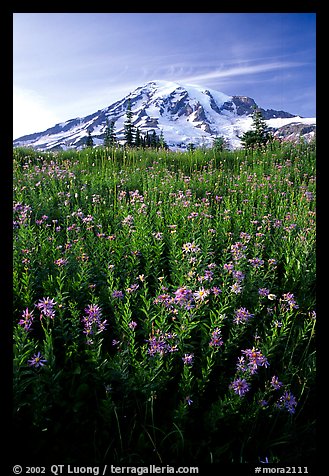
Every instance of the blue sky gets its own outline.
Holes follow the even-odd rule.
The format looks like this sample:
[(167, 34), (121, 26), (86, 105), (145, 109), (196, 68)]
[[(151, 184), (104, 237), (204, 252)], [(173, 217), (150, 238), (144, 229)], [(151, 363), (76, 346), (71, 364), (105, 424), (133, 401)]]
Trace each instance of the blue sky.
[(251, 96), (260, 107), (280, 109), (306, 117), (315, 117), (315, 61), (316, 13), (13, 13), (13, 60), (14, 138), (30, 133), (42, 131), (49, 127), (72, 118), (85, 116), (111, 104), (147, 81), (160, 79), (200, 85), (232, 95)]

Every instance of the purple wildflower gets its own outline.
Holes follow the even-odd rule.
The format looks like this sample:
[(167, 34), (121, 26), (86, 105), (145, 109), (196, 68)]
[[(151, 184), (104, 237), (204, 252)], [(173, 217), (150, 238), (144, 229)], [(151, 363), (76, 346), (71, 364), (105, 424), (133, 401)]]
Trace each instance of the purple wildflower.
[(250, 387), (248, 383), (245, 379), (241, 379), (239, 378), (235, 380), (230, 384), (230, 388), (234, 390), (233, 391), (241, 397), (243, 396), (249, 391)]
[(200, 252), (200, 247), (193, 242), (189, 242), (184, 244), (183, 245), (182, 247), (183, 253), (196, 253)]
[(183, 358), (182, 356), (182, 359), (184, 363), (184, 365), (192, 365), (193, 363), (194, 355), (193, 353), (191, 354), (185, 354)]
[(174, 293), (175, 295), (174, 302), (178, 304), (183, 307), (187, 304), (191, 304), (191, 301), (193, 301), (193, 295), (191, 290), (185, 287), (182, 287), (177, 289)]
[(211, 290), (214, 295), (217, 296), (222, 292), (221, 289), (216, 286), (213, 286)]
[(285, 391), (283, 395), (280, 398), (277, 404), (278, 408), (282, 409), (286, 409), (290, 414), (294, 414), (295, 413), (295, 409), (297, 405), (297, 402), (295, 398), (291, 392)]
[(190, 396), (187, 396), (186, 399), (185, 399), (189, 406), (190, 405), (193, 403), (193, 400), (191, 400)]
[(233, 320), (233, 322), (237, 324), (249, 322), (248, 321), (255, 316), (252, 314), (245, 308), (240, 308), (235, 311), (235, 316)]
[(65, 266), (67, 264), (68, 260), (64, 258), (60, 258), (54, 261), (54, 262), (57, 266), (62, 267), (60, 266)]
[(135, 321), (130, 321), (128, 325), (130, 329), (134, 330), (136, 328), (137, 324)]
[(39, 351), (38, 353), (33, 355), (33, 357), (29, 360), (28, 361), (29, 366), (35, 367), (36, 368), (44, 366), (44, 364), (48, 361), (44, 359), (43, 359), (41, 354)]
[(241, 283), (245, 277), (245, 273), (244, 275), (243, 272), (238, 270), (233, 270), (232, 274), (234, 278), (235, 278), (238, 283)]
[(28, 331), (30, 329), (34, 319), (33, 313), (33, 309), (31, 312), (27, 307), (26, 309), (22, 314), (22, 319), (17, 323), (20, 325), (24, 326), (24, 330)]
[(277, 376), (273, 376), (271, 380), (271, 385), (275, 390), (276, 388), (276, 390), (281, 388), (282, 386), (282, 382), (279, 381)]
[(232, 257), (234, 261), (237, 261), (245, 257), (244, 250), (246, 250), (247, 247), (241, 242), (236, 242), (235, 244), (231, 245), (231, 249), (230, 250), (232, 254)]
[(234, 282), (236, 283), (232, 283), (234, 284), (230, 286), (231, 291), (236, 294), (240, 294), (241, 293), (243, 288), (242, 287), (239, 283), (240, 282)]
[(291, 293), (285, 293), (287, 294), (283, 294), (283, 296), (281, 299), (282, 302), (283, 300), (283, 306), (285, 309), (289, 308), (290, 310), (294, 309), (298, 309), (299, 307), (297, 304), (293, 294)]
[(258, 294), (263, 297), (267, 297), (269, 294), (269, 290), (266, 288), (259, 288), (258, 290)]
[(48, 317), (52, 319), (55, 317), (55, 310), (52, 308), (57, 304), (54, 300), (48, 297), (41, 300), (40, 299), (36, 307), (41, 310), (41, 314), (40, 319), (42, 316)]
[(211, 339), (209, 343), (209, 346), (214, 347), (219, 347), (224, 344), (221, 336), (221, 331), (218, 327), (212, 332), (211, 337)]
[(245, 354), (248, 359), (247, 367), (250, 371), (251, 375), (257, 372), (259, 366), (261, 366), (268, 367), (269, 365), (267, 358), (258, 350), (253, 347), (254, 348), (250, 349), (242, 350), (242, 353)]
[(135, 283), (133, 284), (126, 289), (126, 291), (129, 295), (130, 294), (138, 290), (139, 286), (139, 284)]
[[(87, 336), (93, 335), (96, 331), (101, 332), (106, 329), (105, 328), (107, 324), (107, 320), (101, 321), (102, 313), (101, 309), (98, 305), (94, 304), (89, 304), (85, 310), (86, 315), (81, 319), (84, 325), (84, 329), (83, 333)], [(92, 343), (89, 340), (88, 343)]]
[(124, 295), (122, 291), (118, 290), (114, 290), (112, 293), (112, 297), (116, 299), (123, 299)]
[(259, 268), (260, 267), (264, 264), (264, 260), (263, 260), (259, 258), (253, 258), (248, 260), (251, 265), (255, 268)]
[[(147, 353), (152, 357), (158, 354), (161, 356), (165, 355), (165, 354), (174, 352), (178, 350), (175, 342), (176, 334), (164, 333), (158, 329), (155, 334), (151, 335), (149, 340), (147, 340), (149, 347)], [(171, 341), (175, 341), (172, 345)]]
[(225, 270), (229, 272), (230, 274), (233, 271), (234, 267), (232, 263), (225, 263), (223, 267), (224, 269)]

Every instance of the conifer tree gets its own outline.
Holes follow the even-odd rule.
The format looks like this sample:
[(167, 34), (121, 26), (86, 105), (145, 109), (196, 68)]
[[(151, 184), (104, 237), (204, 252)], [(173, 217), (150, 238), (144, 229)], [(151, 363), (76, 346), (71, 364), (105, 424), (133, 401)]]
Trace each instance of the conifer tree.
[(111, 147), (115, 146), (116, 140), (115, 128), (115, 124), (112, 120), (110, 124), (107, 118), (106, 122), (107, 126), (106, 127), (104, 141), (103, 145), (106, 147)]
[(124, 134), (126, 142), (126, 145), (130, 147), (133, 145), (134, 137), (133, 131), (134, 127), (133, 128), (132, 120), (133, 114), (131, 110), (131, 100), (129, 97), (128, 101), (126, 114), (126, 118), (127, 118), (124, 124)]
[(218, 136), (220, 137), (215, 137), (215, 139), (213, 141), (213, 149), (217, 152), (222, 152), (223, 150), (226, 146), (226, 142), (224, 137), (222, 136)]
[(89, 129), (88, 134), (88, 136), (86, 140), (86, 147), (93, 147), (94, 145), (93, 139), (91, 135), (91, 131)]
[(263, 117), (260, 109), (255, 108), (253, 115), (253, 122), (252, 126), (254, 130), (248, 131), (241, 136), (241, 141), (244, 147), (244, 148), (253, 150), (254, 149), (259, 149), (265, 147), (269, 141), (270, 143), (273, 138), (272, 134), (268, 130), (266, 123)]
[(134, 145), (136, 146), (134, 147), (141, 147), (142, 145), (142, 139), (139, 128), (137, 127), (136, 129)]
[(166, 143), (164, 138), (163, 131), (161, 130), (159, 138), (159, 146), (164, 149), (168, 149), (168, 147), (167, 143)]
[(158, 142), (158, 138), (155, 131), (154, 129), (151, 135), (151, 140), (150, 144), (151, 148), (157, 148)]
[(110, 147), (110, 128), (108, 119), (106, 119), (106, 127), (104, 141), (103, 143), (104, 147)]

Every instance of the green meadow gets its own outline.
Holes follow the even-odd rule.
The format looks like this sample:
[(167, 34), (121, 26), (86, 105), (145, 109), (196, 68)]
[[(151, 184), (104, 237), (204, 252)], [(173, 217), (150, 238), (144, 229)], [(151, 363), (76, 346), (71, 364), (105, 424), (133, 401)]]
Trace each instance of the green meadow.
[(147, 465), (192, 465), (218, 463), (257, 463), (264, 462), (298, 465), (315, 459), (315, 383), (316, 181), (315, 144), (274, 143), (266, 151), (218, 151), (211, 149), (185, 152), (98, 147), (75, 151), (44, 153), (22, 148), (14, 149), (13, 258), (14, 434), (17, 447), (33, 463)]

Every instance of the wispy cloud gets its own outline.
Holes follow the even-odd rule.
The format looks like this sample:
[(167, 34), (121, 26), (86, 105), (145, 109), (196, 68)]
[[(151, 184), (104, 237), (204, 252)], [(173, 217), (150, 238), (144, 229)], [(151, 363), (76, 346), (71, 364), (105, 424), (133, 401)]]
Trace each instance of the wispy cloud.
[(290, 68), (294, 68), (299, 67), (304, 65), (300, 62), (284, 62), (279, 61), (275, 62), (265, 63), (253, 65), (240, 65), (228, 68), (224, 68), (184, 77), (181, 79), (182, 81), (197, 82), (209, 80), (220, 79), (228, 79), (233, 77), (254, 75), (271, 71), (280, 70), (286, 70)]

